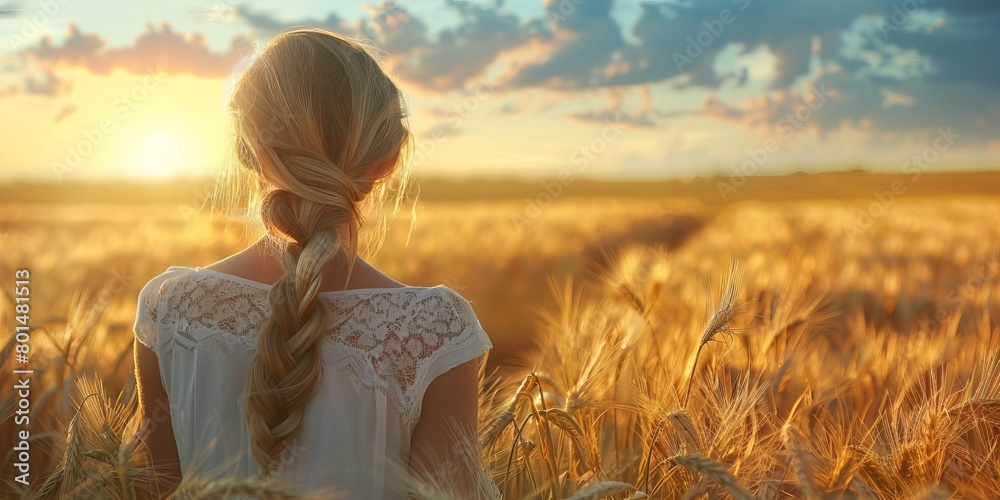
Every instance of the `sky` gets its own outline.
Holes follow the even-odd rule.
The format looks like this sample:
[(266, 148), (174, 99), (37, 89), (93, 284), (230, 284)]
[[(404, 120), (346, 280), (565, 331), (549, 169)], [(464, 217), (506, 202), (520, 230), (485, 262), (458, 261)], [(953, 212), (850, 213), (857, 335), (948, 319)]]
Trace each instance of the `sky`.
[(291, 27), (313, 26), (372, 41), (382, 52), (383, 65), (401, 81), (416, 145), (412, 163), (417, 176), (474, 178), (579, 176), (603, 179), (669, 179), (863, 168), (902, 173), (915, 164), (929, 171), (995, 168), (1000, 146), (1000, 4), (994, 0), (837, 0), (679, 0), (659, 2), (572, 0), (353, 2), (215, 0), (195, 3), (61, 0), (0, 2), (0, 181), (22, 180), (46, 182), (214, 176), (229, 157), (232, 138), (225, 108), (228, 86), (272, 36)]

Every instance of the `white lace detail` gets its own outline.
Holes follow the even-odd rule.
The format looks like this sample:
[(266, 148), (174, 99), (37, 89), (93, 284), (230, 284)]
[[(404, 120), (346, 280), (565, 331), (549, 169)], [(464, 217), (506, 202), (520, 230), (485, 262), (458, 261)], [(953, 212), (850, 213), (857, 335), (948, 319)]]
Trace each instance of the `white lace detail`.
[[(403, 421), (411, 425), (418, 417), (424, 391), (434, 378), (493, 347), (466, 299), (447, 287), (439, 285), (435, 287), (410, 287), (391, 289), (364, 289), (319, 293), (318, 302), (330, 308), (333, 322), (320, 341), (325, 367), (348, 366), (353, 369), (355, 385), (380, 390), (397, 401)], [(226, 353), (243, 348), (253, 356), (257, 349), (257, 330), (270, 312), (267, 285), (206, 269), (173, 266), (149, 281), (140, 293), (135, 328), (137, 338), (161, 357), (171, 355), (174, 349), (212, 351)]]

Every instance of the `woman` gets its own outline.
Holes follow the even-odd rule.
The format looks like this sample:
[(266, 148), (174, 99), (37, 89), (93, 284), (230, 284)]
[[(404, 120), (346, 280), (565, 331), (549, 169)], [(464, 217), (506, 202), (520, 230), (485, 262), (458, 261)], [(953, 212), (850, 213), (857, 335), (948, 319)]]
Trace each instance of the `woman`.
[(403, 153), (410, 140), (399, 88), (361, 44), (327, 31), (307, 28), (277, 35), (236, 82), (230, 103), (235, 126), (235, 149), (250, 192), (236, 192), (235, 199), (248, 199), (263, 224), (266, 233), (249, 248), (204, 268), (171, 267), (148, 282), (140, 293), (136, 323), (135, 363), (143, 420), (142, 431), (161, 495), (172, 492), (184, 476), (232, 476), (270, 478), (306, 490), (329, 489), (354, 498), (381, 498), (407, 494), (392, 481), (394, 466), (409, 464), (416, 477), (455, 484), (463, 496), (474, 496), (478, 475), (478, 455), (461, 446), (475, 440), (455, 430), (474, 431), (477, 418), (478, 362), (492, 345), (466, 300), (445, 286), (409, 287), (390, 279), (357, 256), (358, 239), (364, 208), (378, 209), (387, 198), (398, 200), (406, 173)]

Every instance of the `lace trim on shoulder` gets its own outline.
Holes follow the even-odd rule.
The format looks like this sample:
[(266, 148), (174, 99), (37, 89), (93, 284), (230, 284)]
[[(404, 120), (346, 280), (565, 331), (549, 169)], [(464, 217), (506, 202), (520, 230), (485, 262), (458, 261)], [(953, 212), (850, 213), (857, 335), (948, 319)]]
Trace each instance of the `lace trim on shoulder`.
[[(333, 321), (319, 342), (324, 352), (324, 364), (332, 368), (342, 363), (353, 368), (356, 377), (351, 380), (357, 385), (379, 390), (394, 396), (404, 420), (412, 428), (419, 416), (424, 391), (433, 379), (462, 362), (476, 358), (492, 346), (466, 300), (445, 286), (426, 288), (413, 287), (319, 296), (318, 303), (330, 308)], [(140, 295), (140, 305), (145, 304), (145, 316), (156, 326), (152, 339), (144, 326), (140, 340), (151, 341), (161, 355), (170, 355), (174, 349), (228, 352), (243, 350), (254, 356), (257, 349), (257, 330), (270, 312), (266, 285), (247, 283), (188, 268), (173, 267), (167, 274), (176, 275), (187, 269), (188, 277), (168, 285), (160, 276), (151, 281)]]
[(159, 327), (161, 323), (158, 312), (159, 306), (170, 289), (172, 279), (180, 275), (183, 268), (172, 267), (149, 280), (140, 291), (138, 295), (135, 320), (133, 330), (139, 342), (155, 352), (160, 352), (165, 346), (160, 345), (158, 338)]

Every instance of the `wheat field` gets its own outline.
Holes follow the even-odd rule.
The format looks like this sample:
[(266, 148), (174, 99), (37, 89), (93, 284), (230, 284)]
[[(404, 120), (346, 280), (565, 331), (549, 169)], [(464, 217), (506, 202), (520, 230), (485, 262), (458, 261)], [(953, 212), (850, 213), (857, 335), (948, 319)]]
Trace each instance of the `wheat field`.
[[(412, 233), (405, 217), (394, 221), (382, 248), (370, 261), (389, 275), (411, 285), (447, 284), (470, 300), (495, 346), (482, 372), (478, 448), (483, 458), (483, 473), (505, 498), (1000, 498), (1000, 198), (952, 197), (899, 199), (877, 215), (869, 212), (871, 200), (743, 201), (712, 207), (691, 199), (600, 197), (560, 199), (519, 230), (510, 219), (524, 208), (521, 200), (431, 200), (419, 203)], [(8, 446), (2, 460), (5, 498), (146, 498), (150, 481), (135, 441), (131, 329), (139, 288), (169, 265), (205, 266), (243, 248), (241, 228), (165, 205), (47, 205), (15, 203), (0, 209), (1, 322), (14, 325), (14, 269), (32, 269), (31, 355), (31, 489), (13, 480), (16, 401), (13, 339), (2, 341), (0, 432)], [(177, 498), (218, 498), (254, 491), (263, 498), (295, 498), (303, 494), (283, 485), (224, 478), (185, 478)], [(447, 484), (419, 485), (432, 497), (448, 498)]]

